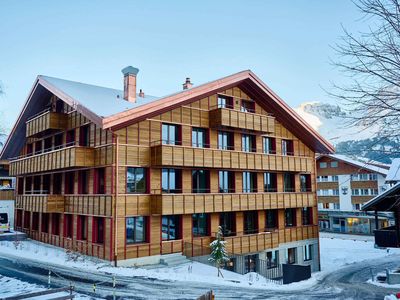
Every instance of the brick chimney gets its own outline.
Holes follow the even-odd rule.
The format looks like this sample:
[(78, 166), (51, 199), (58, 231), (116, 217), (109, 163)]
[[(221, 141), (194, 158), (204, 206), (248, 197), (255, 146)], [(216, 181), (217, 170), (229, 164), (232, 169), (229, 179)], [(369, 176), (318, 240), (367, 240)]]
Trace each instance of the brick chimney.
[(193, 85), (191, 82), (189, 77), (188, 77), (183, 85), (183, 89), (186, 90), (186, 89), (190, 89)]
[(128, 66), (121, 70), (124, 76), (124, 99), (130, 102), (135, 103), (136, 101), (136, 95), (137, 79), (137, 75), (139, 71), (140, 70), (131, 66)]

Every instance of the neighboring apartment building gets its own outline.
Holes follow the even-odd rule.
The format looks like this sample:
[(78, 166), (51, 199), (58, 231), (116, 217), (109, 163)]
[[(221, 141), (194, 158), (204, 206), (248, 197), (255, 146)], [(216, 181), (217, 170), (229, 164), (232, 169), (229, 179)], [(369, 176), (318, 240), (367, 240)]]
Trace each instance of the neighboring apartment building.
[(9, 165), (8, 161), (0, 160), (0, 232), (7, 231), (14, 228), (14, 214), (15, 192), (15, 179), (9, 175)]
[[(358, 233), (371, 234), (375, 227), (375, 217), (360, 211), (362, 205), (379, 194), (385, 191), (388, 187), (385, 182), (385, 178), (388, 171), (389, 166), (382, 164), (362, 162), (342, 155), (334, 154), (322, 155), (317, 158), (317, 189), (319, 212), (319, 223), (321, 230), (349, 233)], [(378, 217), (379, 227), (387, 226), (388, 221), (386, 216)]]
[(136, 92), (138, 69), (128, 66), (124, 71), (124, 90), (117, 90), (39, 75), (2, 153), (2, 157), (11, 158), (11, 173), (17, 177), (16, 227), (34, 239), (126, 265), (158, 263), (164, 254), (181, 253), (191, 256), (204, 254), (220, 225), (223, 229), (229, 254), (234, 257), (229, 266), (240, 273), (256, 270), (255, 259), (265, 259), (271, 267), (283, 262), (309, 264), (314, 271), (319, 268), (315, 153), (329, 153), (334, 149), (275, 94), (252, 71), (244, 71), (195, 87), (187, 79), (181, 92), (159, 98)]

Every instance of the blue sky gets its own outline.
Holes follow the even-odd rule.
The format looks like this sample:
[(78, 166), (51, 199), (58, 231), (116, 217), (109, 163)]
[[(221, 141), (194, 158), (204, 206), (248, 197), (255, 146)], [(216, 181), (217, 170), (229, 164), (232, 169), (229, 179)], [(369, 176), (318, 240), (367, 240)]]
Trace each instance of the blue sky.
[(185, 77), (191, 77), (194, 84), (199, 84), (246, 69), (251, 69), (288, 103), (294, 107), (305, 101), (333, 102), (320, 87), (329, 88), (332, 81), (343, 81), (341, 75), (330, 63), (330, 58), (336, 58), (332, 48), (342, 32), (341, 25), (353, 31), (364, 30), (366, 25), (359, 21), (361, 15), (350, 0), (323, 1), (319, 0), (253, 1), (205, 1), (54, 1), (2, 0), (0, 4), (0, 78), (6, 94), (0, 97), (0, 120), (8, 129), (12, 127), (32, 85), (36, 76), (40, 74), (122, 89), (122, 75), (120, 70), (129, 64), (140, 68), (138, 84), (148, 94), (160, 96), (180, 90)]

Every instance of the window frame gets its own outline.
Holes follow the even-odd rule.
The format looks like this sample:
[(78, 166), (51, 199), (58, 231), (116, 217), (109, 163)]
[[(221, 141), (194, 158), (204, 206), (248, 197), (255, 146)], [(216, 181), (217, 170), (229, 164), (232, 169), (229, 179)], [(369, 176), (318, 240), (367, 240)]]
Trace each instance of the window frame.
[[(126, 193), (129, 194), (145, 194), (149, 193), (148, 186), (148, 169), (143, 167), (126, 167)], [(137, 178), (140, 174), (139, 175), (137, 171), (141, 169), (143, 172), (142, 171), (143, 176), (142, 178), (144, 181), (144, 189), (139, 191), (138, 186), (141, 180), (138, 181)], [(133, 182), (130, 182), (129, 176), (133, 176)], [(134, 186), (134, 190), (132, 190), (129, 186), (133, 184)], [(132, 172), (133, 169), (133, 174)]]
[[(126, 245), (140, 244), (147, 243), (148, 241), (148, 218), (145, 216), (128, 216), (126, 217), (125, 218), (125, 241)], [(142, 225), (142, 238), (138, 238), (137, 235), (137, 229), (138, 225), (141, 221)], [(133, 225), (131, 230), (131, 234), (133, 236), (128, 238), (128, 226), (131, 227), (131, 225)], [(132, 224), (129, 223), (129, 221), (132, 221)]]

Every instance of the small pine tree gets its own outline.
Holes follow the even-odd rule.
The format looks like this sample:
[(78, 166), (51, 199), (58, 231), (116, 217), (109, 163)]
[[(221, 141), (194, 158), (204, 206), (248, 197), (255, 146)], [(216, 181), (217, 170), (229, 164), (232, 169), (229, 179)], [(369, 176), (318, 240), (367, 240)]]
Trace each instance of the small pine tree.
[(230, 259), (226, 251), (225, 245), (227, 241), (223, 241), (223, 235), (221, 226), (218, 226), (218, 231), (216, 235), (216, 239), (212, 242), (210, 244), (211, 252), (210, 257), (208, 260), (212, 262), (215, 262), (218, 272), (218, 278), (221, 273), (221, 277), (223, 277), (223, 275), (220, 269), (224, 264), (224, 263), (229, 261)]

